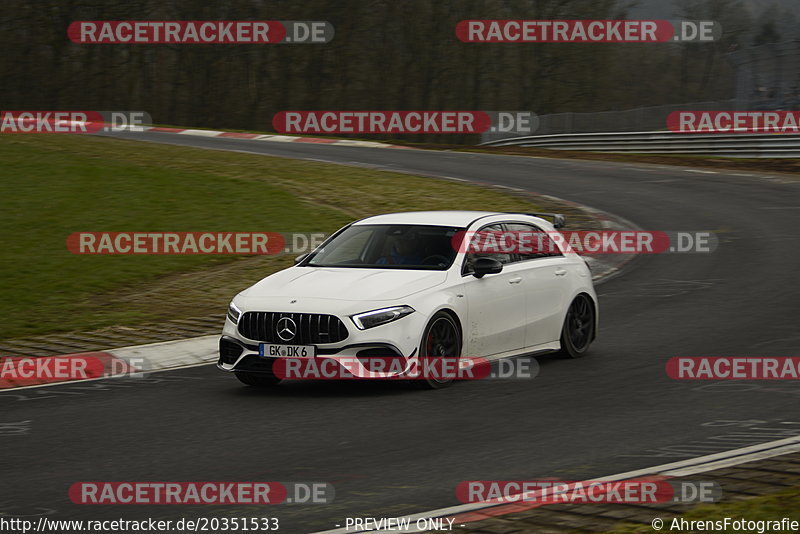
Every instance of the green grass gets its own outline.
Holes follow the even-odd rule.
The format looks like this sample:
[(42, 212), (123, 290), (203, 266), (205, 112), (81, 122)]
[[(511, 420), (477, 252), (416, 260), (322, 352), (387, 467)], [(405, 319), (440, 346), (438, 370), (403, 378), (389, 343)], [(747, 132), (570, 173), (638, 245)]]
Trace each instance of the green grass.
[(133, 324), (171, 317), (188, 317), (223, 308), (237, 291), (289, 263), (288, 257), (246, 258), (225, 256), (76, 256), (65, 248), (68, 234), (83, 231), (228, 231), (331, 232), (351, 220), (376, 213), (424, 209), (466, 209), (529, 210), (538, 208), (528, 200), (483, 187), (338, 165), (85, 136), (21, 135), (0, 137), (0, 247), (0, 276), (3, 280), (0, 307), (4, 326), (0, 339), (32, 334)]
[[(784, 517), (800, 522), (800, 486), (794, 486), (782, 491), (741, 501), (717, 503), (699, 506), (680, 516), (687, 521), (709, 521), (722, 520), (726, 517), (736, 520), (743, 519), (747, 521), (779, 521)], [(641, 525), (624, 524), (606, 534), (624, 534), (645, 533), (652, 534), (656, 531), (649, 525)], [(679, 530), (676, 522), (676, 530), (670, 530), (672, 519), (664, 519), (664, 526), (660, 532), (701, 532), (701, 530)], [(720, 529), (715, 532), (745, 532), (731, 529), (727, 530)], [(777, 529), (764, 532), (797, 532)], [(658, 517), (654, 512), (653, 517)]]

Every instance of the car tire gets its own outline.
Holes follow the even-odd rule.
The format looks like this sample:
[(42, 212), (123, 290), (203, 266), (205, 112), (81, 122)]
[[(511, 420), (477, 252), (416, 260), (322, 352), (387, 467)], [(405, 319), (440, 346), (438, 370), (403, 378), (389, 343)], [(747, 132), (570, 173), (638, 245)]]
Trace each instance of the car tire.
[[(437, 312), (431, 319), (424, 330), (418, 353), (421, 361), (426, 358), (447, 357), (461, 358), (462, 346), (461, 331), (453, 317), (445, 312)], [(454, 379), (437, 379), (429, 377), (425, 377), (414, 381), (416, 386), (421, 389), (440, 389), (451, 386)]]
[(586, 354), (594, 338), (596, 321), (593, 302), (587, 294), (580, 294), (573, 300), (568, 309), (562, 329), (560, 340), (561, 348), (558, 354), (566, 358), (579, 358)]
[(257, 373), (241, 371), (235, 371), (236, 377), (243, 383), (249, 386), (260, 387), (270, 387), (278, 384), (282, 380), (269, 373)]

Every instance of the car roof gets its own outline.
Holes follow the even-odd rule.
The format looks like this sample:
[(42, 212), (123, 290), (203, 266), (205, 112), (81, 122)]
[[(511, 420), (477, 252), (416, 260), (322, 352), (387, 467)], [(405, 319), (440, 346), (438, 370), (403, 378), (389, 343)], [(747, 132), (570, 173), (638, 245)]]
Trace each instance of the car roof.
[(499, 212), (481, 211), (419, 211), (415, 212), (406, 212), (385, 214), (369, 217), (358, 221), (354, 224), (360, 225), (367, 224), (411, 224), (441, 226), (464, 227), (468, 226), (477, 219), (486, 217), (502, 215), (508, 215)]
[(505, 212), (455, 210), (451, 211), (424, 211), (391, 213), (373, 216), (355, 222), (356, 225), (373, 224), (407, 224), (461, 227), (466, 228), (479, 219), (502, 216), (505, 220), (514, 219), (521, 221), (535, 222), (544, 221), (540, 218), (530, 214)]

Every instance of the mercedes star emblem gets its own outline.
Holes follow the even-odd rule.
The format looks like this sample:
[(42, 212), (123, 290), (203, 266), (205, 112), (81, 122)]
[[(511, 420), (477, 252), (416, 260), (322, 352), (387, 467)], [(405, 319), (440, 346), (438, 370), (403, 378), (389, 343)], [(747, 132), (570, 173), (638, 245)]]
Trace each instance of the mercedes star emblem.
[(295, 336), (297, 331), (297, 327), (295, 322), (291, 318), (287, 317), (283, 317), (278, 320), (276, 327), (277, 334), (280, 339), (284, 341), (288, 341), (293, 340)]

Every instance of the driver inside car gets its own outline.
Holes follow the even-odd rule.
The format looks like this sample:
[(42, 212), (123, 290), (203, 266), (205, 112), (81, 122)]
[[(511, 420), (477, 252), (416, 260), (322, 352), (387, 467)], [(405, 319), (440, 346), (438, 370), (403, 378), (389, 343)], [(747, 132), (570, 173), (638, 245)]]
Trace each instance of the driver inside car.
[(394, 242), (391, 247), (388, 255), (378, 259), (376, 263), (380, 265), (421, 265), (423, 259), (419, 253), (420, 243), (415, 233), (411, 232), (406, 233), (395, 237)]

